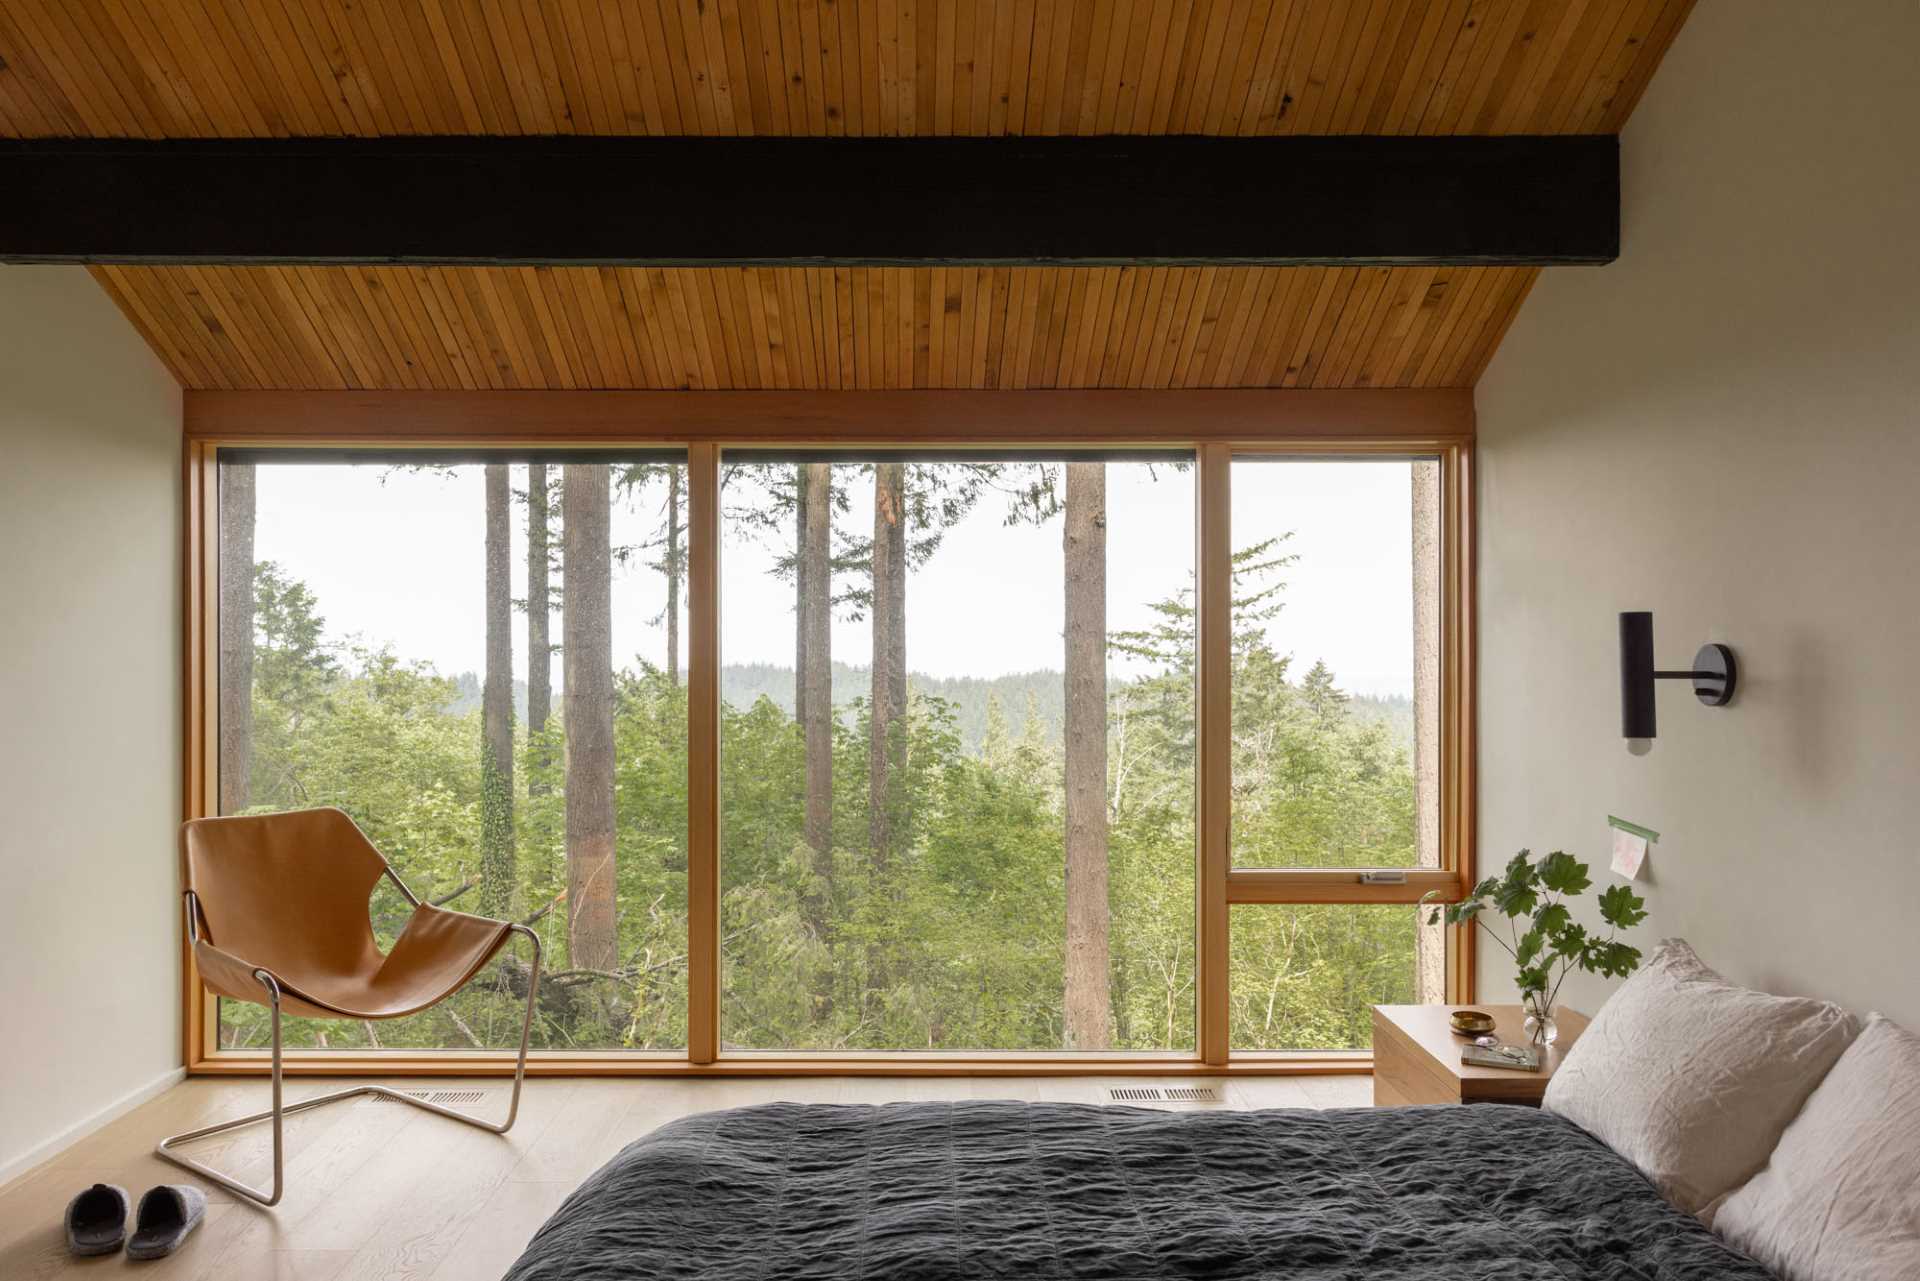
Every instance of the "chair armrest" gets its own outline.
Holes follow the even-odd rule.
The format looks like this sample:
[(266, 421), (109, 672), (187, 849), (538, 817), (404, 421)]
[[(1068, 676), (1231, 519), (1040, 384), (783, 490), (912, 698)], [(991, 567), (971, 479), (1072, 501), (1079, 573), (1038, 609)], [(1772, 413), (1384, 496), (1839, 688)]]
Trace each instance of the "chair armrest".
[(229, 998), (263, 1004), (269, 1004), (268, 990), (255, 975), (266, 968), (250, 963), (203, 940), (196, 940), (193, 945), (194, 957), (201, 980), (208, 989)]

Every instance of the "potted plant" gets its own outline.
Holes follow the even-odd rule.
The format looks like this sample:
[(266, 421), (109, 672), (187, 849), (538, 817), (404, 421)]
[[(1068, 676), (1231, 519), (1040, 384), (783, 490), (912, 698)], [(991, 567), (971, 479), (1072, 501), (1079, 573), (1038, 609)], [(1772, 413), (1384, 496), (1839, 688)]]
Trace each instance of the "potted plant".
[[(1450, 926), (1475, 921), (1515, 960), (1528, 1037), (1536, 1044), (1553, 1043), (1558, 1033), (1552, 1014), (1558, 991), (1567, 974), (1576, 969), (1609, 977), (1627, 977), (1639, 966), (1641, 952), (1616, 938), (1618, 931), (1640, 923), (1646, 915), (1644, 900), (1623, 883), (1614, 885), (1597, 895), (1600, 918), (1610, 929), (1604, 937), (1574, 921), (1568, 902), (1590, 888), (1588, 865), (1559, 850), (1533, 861), (1529, 850), (1522, 849), (1509, 863), (1502, 875), (1481, 880), (1465, 900), (1449, 905), (1434, 904), (1427, 924), (1437, 924), (1443, 917)], [(1507, 917), (1508, 934), (1504, 939), (1486, 917), (1490, 911)], [(1440, 894), (1436, 891), (1423, 897), (1423, 905)]]

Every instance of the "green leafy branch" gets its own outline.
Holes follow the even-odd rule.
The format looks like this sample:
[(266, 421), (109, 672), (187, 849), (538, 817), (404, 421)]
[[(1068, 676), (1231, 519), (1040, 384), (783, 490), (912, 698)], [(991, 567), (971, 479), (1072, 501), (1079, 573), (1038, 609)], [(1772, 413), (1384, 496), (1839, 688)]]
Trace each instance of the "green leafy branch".
[[(1535, 861), (1524, 848), (1508, 864), (1503, 874), (1480, 881), (1465, 900), (1449, 905), (1433, 904), (1426, 923), (1459, 925), (1476, 920), (1491, 939), (1512, 956), (1517, 967), (1517, 983), (1523, 993), (1543, 993), (1546, 1011), (1553, 1009), (1564, 977), (1576, 969), (1609, 977), (1627, 977), (1638, 967), (1642, 953), (1617, 938), (1618, 931), (1639, 924), (1646, 916), (1644, 900), (1624, 884), (1611, 886), (1596, 897), (1601, 918), (1611, 928), (1604, 937), (1575, 922), (1566, 901), (1583, 893), (1591, 887), (1588, 865), (1559, 850)], [(1490, 910), (1508, 918), (1505, 938), (1486, 919)], [(1438, 890), (1423, 897), (1423, 906), (1438, 896)]]

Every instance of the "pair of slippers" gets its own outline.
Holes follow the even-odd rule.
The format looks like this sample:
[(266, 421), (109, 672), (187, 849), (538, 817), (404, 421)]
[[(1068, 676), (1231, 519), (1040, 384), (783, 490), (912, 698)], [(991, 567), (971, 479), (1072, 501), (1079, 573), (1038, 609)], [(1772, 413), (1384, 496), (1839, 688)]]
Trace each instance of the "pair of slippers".
[(66, 1234), (68, 1249), (75, 1256), (94, 1256), (114, 1253), (125, 1245), (129, 1259), (158, 1259), (173, 1254), (204, 1218), (207, 1201), (201, 1189), (188, 1185), (158, 1185), (140, 1199), (132, 1239), (128, 1239), (129, 1194), (118, 1185), (96, 1184), (76, 1196), (66, 1210)]

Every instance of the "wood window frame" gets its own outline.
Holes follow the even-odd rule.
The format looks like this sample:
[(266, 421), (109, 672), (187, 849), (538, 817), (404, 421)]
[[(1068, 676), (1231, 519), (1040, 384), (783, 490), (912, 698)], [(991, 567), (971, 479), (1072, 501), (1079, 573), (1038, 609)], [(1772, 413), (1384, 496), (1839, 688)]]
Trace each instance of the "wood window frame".
[[(689, 1043), (684, 1051), (534, 1052), (529, 1075), (1121, 1075), (1367, 1073), (1369, 1052), (1233, 1052), (1228, 1043), (1228, 914), (1233, 906), (1277, 903), (1410, 904), (1431, 890), (1460, 898), (1475, 879), (1474, 405), (1470, 388), (1409, 390), (748, 392), (521, 391), (517, 392), (189, 391), (184, 394), (185, 612), (183, 819), (217, 813), (218, 451), (224, 447), (668, 447), (687, 450), (689, 482)], [(1017, 448), (1081, 446), (1191, 448), (1196, 456), (1196, 1041), (1191, 1053), (722, 1051), (719, 1015), (719, 466), (725, 448), (875, 446)], [(1233, 868), (1230, 849), (1230, 541), (1232, 459), (1245, 456), (1432, 457), (1440, 464), (1440, 868), (1408, 870), (1405, 883), (1371, 884), (1355, 870)], [(508, 1076), (513, 1056), (503, 1051), (287, 1051), (286, 1071), (293, 1075)], [(265, 1074), (266, 1053), (218, 1049), (215, 1011), (182, 938), (182, 1012), (186, 1070), (197, 1075)], [(1474, 935), (1453, 927), (1446, 935), (1448, 1000), (1470, 1002), (1476, 991)]]
[[(1265, 441), (1215, 447), (1217, 471), (1228, 474), (1236, 458), (1430, 458), (1438, 463), (1438, 627), (1439, 867), (1396, 869), (1405, 879), (1377, 884), (1360, 868), (1251, 868), (1232, 865), (1228, 822), (1220, 821), (1216, 859), (1225, 871), (1203, 883), (1218, 887), (1220, 899), (1214, 910), (1223, 918), (1237, 906), (1417, 904), (1432, 893), (1449, 902), (1464, 897), (1475, 880), (1475, 754), (1473, 510), (1472, 443), (1470, 438), (1415, 449), (1369, 442)], [(1284, 1064), (1302, 1056), (1288, 1051), (1232, 1050), (1224, 1041), (1230, 1026), (1225, 980), (1230, 922), (1211, 934), (1218, 954), (1212, 965), (1222, 980), (1213, 1015), (1204, 1025), (1222, 1040), (1208, 1047), (1208, 1062), (1248, 1068), (1264, 1063)], [(1445, 1000), (1450, 1003), (1471, 1004), (1476, 998), (1476, 933), (1469, 926), (1445, 928)], [(1230, 555), (1231, 483), (1222, 475), (1212, 496), (1218, 533), (1212, 555), (1222, 562), (1210, 581), (1226, 584), (1225, 558)], [(1216, 671), (1230, 664), (1231, 631), (1224, 602), (1212, 634), (1213, 654), (1202, 653)], [(1229, 810), (1230, 764), (1210, 774), (1221, 794), (1214, 804)], [(1218, 738), (1218, 751), (1231, 752), (1230, 731)], [(1230, 700), (1230, 690), (1221, 690), (1218, 700)]]

